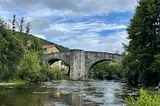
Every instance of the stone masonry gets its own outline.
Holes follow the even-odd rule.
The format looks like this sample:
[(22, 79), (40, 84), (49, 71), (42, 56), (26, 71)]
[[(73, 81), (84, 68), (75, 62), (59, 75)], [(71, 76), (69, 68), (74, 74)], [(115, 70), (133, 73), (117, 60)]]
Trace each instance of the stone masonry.
[(122, 56), (118, 54), (109, 53), (103, 52), (94, 52), (90, 51), (76, 50), (72, 50), (69, 52), (60, 52), (56, 53), (44, 54), (45, 60), (45, 64), (46, 62), (50, 64), (51, 64), (58, 60), (62, 60), (63, 62), (69, 66), (70, 72), (70, 79), (73, 80), (87, 80), (89, 75), (89, 71), (93, 65), (99, 62), (107, 60), (108, 61), (112, 61), (116, 62), (121, 63), (122, 59)]

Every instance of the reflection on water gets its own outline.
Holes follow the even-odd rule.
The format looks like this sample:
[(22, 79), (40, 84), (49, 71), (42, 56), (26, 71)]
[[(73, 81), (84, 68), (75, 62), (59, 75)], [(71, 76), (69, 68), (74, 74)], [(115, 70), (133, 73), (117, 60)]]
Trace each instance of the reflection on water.
[(50, 82), (43, 84), (32, 84), (20, 85), (4, 86), (0, 86), (0, 106), (125, 106), (124, 101), (125, 98), (129, 95), (137, 95), (138, 89), (134, 88), (131, 88), (127, 86), (123, 83), (112, 81), (91, 81), (87, 82), (75, 81), (63, 81), (65, 82), (57, 83), (50, 83)]

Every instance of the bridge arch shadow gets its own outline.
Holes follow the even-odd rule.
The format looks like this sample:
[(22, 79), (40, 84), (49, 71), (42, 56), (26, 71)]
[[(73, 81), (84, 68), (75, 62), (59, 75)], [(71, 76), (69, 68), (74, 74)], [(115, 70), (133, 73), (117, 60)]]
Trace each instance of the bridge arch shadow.
[(96, 65), (102, 62), (106, 62), (104, 61), (109, 62), (114, 62), (119, 63), (117, 62), (112, 60), (104, 59), (102, 60), (97, 61), (93, 63), (92, 63), (88, 69), (89, 72), (95, 65)]
[(55, 67), (53, 66), (58, 67), (61, 71), (65, 71), (63, 70), (68, 71), (64, 74), (67, 76), (70, 76), (70, 65), (62, 60), (63, 59), (52, 59), (48, 60), (48, 65), (52, 66), (50, 67)]
[[(120, 64), (119, 62), (112, 60), (107, 59), (103, 59), (101, 60), (97, 60), (99, 61), (92, 62), (92, 65), (91, 63), (87, 70), (88, 72), (88, 78), (89, 78), (92, 70), (95, 66), (103, 62), (114, 62)], [(105, 71), (104, 69), (103, 71)], [(107, 63), (106, 64), (107, 66)]]

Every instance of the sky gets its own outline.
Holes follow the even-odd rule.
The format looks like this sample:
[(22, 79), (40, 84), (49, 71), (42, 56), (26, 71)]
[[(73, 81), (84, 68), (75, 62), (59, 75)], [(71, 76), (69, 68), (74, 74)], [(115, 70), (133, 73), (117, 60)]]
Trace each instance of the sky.
[(17, 21), (24, 17), (26, 23), (30, 21), (31, 27), (30, 33), (36, 36), (58, 44), (67, 47), (71, 49), (82, 49), (88, 51), (92, 51), (109, 52), (114, 53), (117, 51), (120, 53), (124, 51), (122, 43), (128, 44), (127, 33), (126, 29), (130, 22), (130, 19), (133, 17), (137, 3), (137, 0), (0, 0), (0, 17), (4, 19), (5, 21), (9, 23), (9, 19), (12, 19), (14, 13), (17, 17)]

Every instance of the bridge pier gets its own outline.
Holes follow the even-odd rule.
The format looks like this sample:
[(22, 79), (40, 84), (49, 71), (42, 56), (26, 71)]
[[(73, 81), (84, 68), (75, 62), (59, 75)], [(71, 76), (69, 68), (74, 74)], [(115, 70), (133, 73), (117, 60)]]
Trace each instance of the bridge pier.
[(85, 51), (81, 50), (71, 50), (70, 61), (70, 79), (73, 80), (84, 80), (85, 72)]

